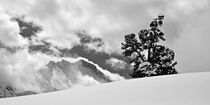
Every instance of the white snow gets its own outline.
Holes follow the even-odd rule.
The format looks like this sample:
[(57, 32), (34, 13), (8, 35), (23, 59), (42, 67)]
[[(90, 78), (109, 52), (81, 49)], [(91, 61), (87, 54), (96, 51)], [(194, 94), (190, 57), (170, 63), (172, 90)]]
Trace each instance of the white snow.
[(0, 105), (210, 105), (210, 72), (203, 72), (205, 73), (200, 73), (182, 74), (166, 76), (157, 77), (153, 77), (124, 81), (105, 84), (101, 85), (86, 87), (81, 87), (55, 92), (28, 96), (0, 99)]

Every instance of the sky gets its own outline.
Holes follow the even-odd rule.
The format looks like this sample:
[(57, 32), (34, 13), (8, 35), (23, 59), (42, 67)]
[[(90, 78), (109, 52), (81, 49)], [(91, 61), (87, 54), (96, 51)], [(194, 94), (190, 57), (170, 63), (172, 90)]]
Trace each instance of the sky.
[[(136, 34), (142, 29), (148, 28), (151, 20), (161, 14), (165, 15), (164, 23), (162, 30), (165, 32), (166, 42), (162, 43), (175, 51), (175, 58), (178, 62), (177, 71), (181, 73), (209, 71), (210, 65), (209, 66), (210, 59), (209, 55), (210, 51), (209, 31), (210, 23), (209, 19), (210, 15), (210, 4), (208, 0), (131, 0), (57, 0), (0, 0), (0, 43), (10, 47), (10, 48), (15, 47), (26, 46), (30, 44), (27, 39), (18, 34), (20, 30), (17, 23), (10, 20), (13, 17), (25, 15), (27, 21), (33, 21), (44, 29), (39, 33), (37, 35), (40, 40), (44, 40), (59, 48), (73, 49), (79, 46), (84, 49), (83, 50), (77, 50), (76, 55), (85, 55), (83, 56), (97, 63), (106, 63), (111, 65), (111, 66), (115, 64), (120, 69), (125, 62), (120, 61), (121, 57), (115, 55), (118, 55), (122, 52), (120, 43), (124, 41), (124, 35), (132, 33)], [(5, 72), (4, 70), (13, 68), (24, 69), (25, 70), (32, 66), (35, 70), (45, 64), (49, 61), (49, 56), (41, 54), (30, 55), (27, 51), (29, 49), (25, 49), (14, 54), (10, 54), (7, 50), (0, 50), (2, 60), (0, 60), (1, 68), (3, 73), (0, 73), (1, 77), (9, 78), (10, 77), (3, 75), (11, 72)], [(89, 39), (101, 39), (103, 42), (102, 46), (98, 45), (98, 41), (84, 42), (81, 41), (82, 37), (77, 35), (78, 32), (83, 32), (90, 36)], [(80, 46), (85, 43), (91, 51), (86, 49)], [(88, 54), (92, 55), (96, 54), (98, 58), (90, 58)], [(22, 65), (22, 62), (28, 62), (28, 65)], [(94, 53), (90, 52), (94, 49)], [(101, 58), (104, 62), (100, 62)], [(80, 54), (77, 51), (82, 51)], [(100, 58), (101, 54), (104, 56)], [(15, 76), (15, 74), (9, 76)]]

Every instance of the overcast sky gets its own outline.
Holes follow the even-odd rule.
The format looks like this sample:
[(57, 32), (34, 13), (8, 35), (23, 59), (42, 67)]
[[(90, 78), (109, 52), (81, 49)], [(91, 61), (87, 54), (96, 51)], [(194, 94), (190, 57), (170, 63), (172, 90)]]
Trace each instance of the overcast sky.
[[(101, 37), (105, 42), (104, 52), (114, 52), (121, 53), (121, 42), (123, 42), (124, 35), (131, 33), (137, 33), (141, 29), (147, 28), (151, 20), (160, 14), (165, 14), (164, 26), (162, 29), (164, 30), (167, 41), (165, 44), (175, 51), (177, 62), (178, 60), (177, 70), (180, 72), (192, 72), (209, 71), (210, 66), (209, 61), (210, 63), (210, 44), (209, 37), (210, 29), (209, 31), (210, 23), (210, 4), (208, 0), (0, 0), (1, 28), (6, 27), (1, 24), (6, 24), (12, 27), (6, 30), (15, 30), (17, 26), (5, 23), (5, 18), (20, 15), (26, 15), (29, 20), (33, 20), (44, 28), (43, 32), (38, 35), (41, 39), (47, 39), (57, 46), (64, 47), (71, 47), (78, 43), (78, 38), (74, 33), (75, 31), (84, 30), (94, 37)], [(25, 43), (23, 39), (19, 36), (15, 38), (9, 32), (7, 37), (4, 32), (1, 30), (0, 40), (4, 43), (8, 43), (8, 45), (21, 44)]]

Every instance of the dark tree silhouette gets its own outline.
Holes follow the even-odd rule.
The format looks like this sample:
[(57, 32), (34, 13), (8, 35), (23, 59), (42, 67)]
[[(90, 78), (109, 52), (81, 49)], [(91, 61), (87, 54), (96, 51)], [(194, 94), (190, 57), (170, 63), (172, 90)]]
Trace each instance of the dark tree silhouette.
[(133, 67), (133, 73), (130, 75), (134, 78), (147, 77), (152, 76), (165, 75), (172, 74), (176, 74), (178, 73), (175, 68), (175, 66), (177, 63), (174, 59), (175, 56), (174, 51), (164, 46), (159, 44), (160, 41), (165, 41), (164, 34), (160, 29), (160, 28), (163, 24), (163, 22), (164, 16), (162, 15), (157, 18), (156, 18), (151, 22), (150, 27), (149, 29), (142, 29), (138, 34), (138, 39), (135, 34), (131, 34), (125, 35), (125, 43), (122, 43), (122, 50), (123, 50), (122, 54), (130, 59), (131, 66)]

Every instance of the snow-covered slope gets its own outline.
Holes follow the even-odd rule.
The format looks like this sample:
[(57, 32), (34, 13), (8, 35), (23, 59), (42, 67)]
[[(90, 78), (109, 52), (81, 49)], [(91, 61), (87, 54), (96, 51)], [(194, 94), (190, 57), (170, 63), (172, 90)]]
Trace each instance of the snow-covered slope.
[(0, 105), (210, 105), (210, 71), (205, 73), (200, 73), (184, 74), (156, 77), (147, 78), (131, 80), (112, 83), (105, 84), (101, 85), (79, 88), (78, 87), (73, 89), (66, 90), (54, 92), (28, 96), (16, 97), (12, 98), (0, 99)]

